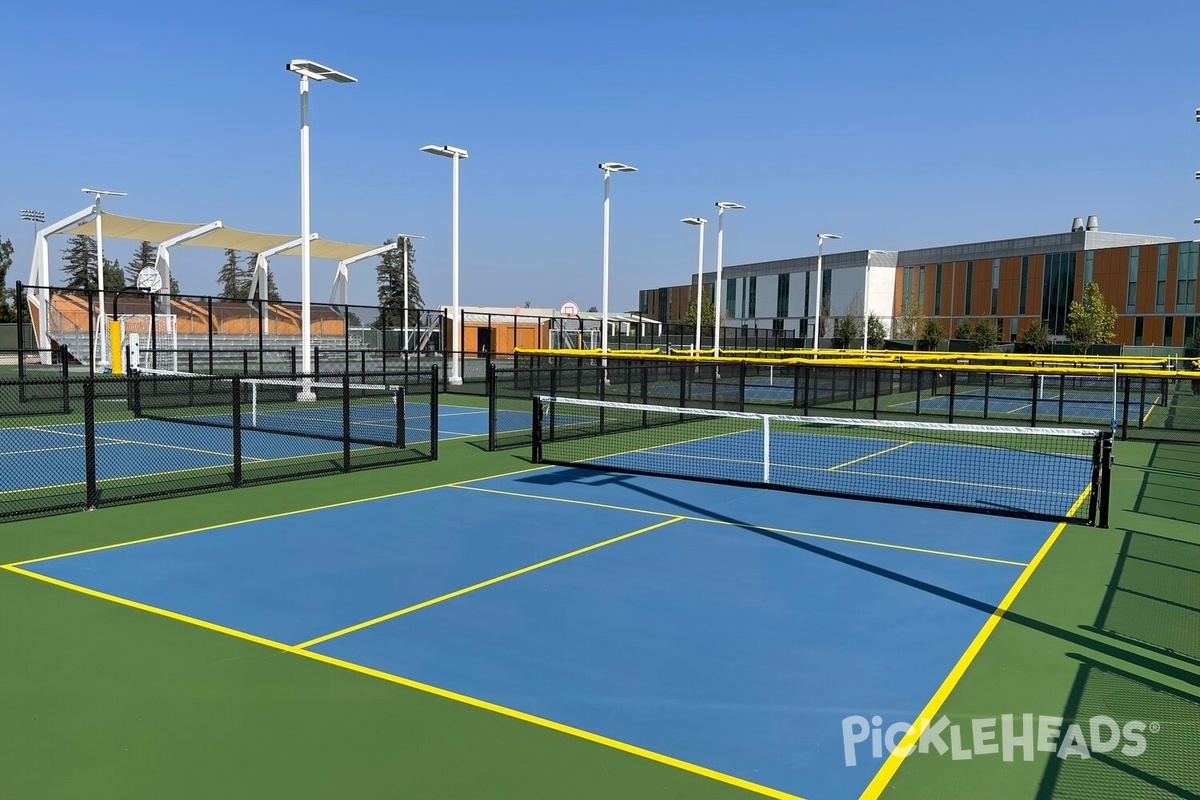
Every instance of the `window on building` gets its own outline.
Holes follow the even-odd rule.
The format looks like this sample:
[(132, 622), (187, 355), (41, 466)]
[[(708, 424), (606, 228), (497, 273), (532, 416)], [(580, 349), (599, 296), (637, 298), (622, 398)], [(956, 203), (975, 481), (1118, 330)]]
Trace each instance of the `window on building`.
[(775, 318), (772, 323), (772, 328), (775, 338), (779, 338), (784, 332), (784, 328), (785, 320), (781, 318)]
[(1133, 344), (1140, 347), (1143, 343), (1143, 338), (1144, 318), (1140, 316), (1135, 317), (1134, 336)]
[(754, 318), (757, 314), (756, 306), (757, 282), (756, 277), (750, 277), (748, 280), (748, 317)]
[(1014, 318), (1010, 320), (1009, 336), (1010, 334), (1010, 341), (1016, 341), (1017, 336), (1018, 318)]
[(1180, 244), (1178, 263), (1175, 311), (1192, 311), (1196, 309), (1196, 290), (1198, 253), (1200, 253), (1200, 242), (1186, 242)]
[(1187, 348), (1191, 343), (1195, 334), (1198, 316), (1189, 316), (1184, 318), (1184, 328), (1183, 345)]
[(807, 320), (811, 315), (811, 301), (810, 297), (811, 291), (811, 285), (814, 273), (810, 271), (804, 274), (805, 278), (803, 311), (803, 315)]
[(1173, 343), (1174, 316), (1167, 316), (1164, 320), (1163, 346), (1171, 346)]
[(828, 318), (832, 313), (831, 300), (833, 277), (832, 271), (824, 271), (822, 276), (821, 295), (821, 312), (822, 318)]
[(1165, 244), (1159, 246), (1156, 275), (1155, 307), (1155, 311), (1161, 314), (1165, 309), (1166, 285), (1166, 277), (1168, 265), (1168, 260), (1169, 246)]
[(924, 303), (925, 287), (925, 265), (918, 266), (917, 304), (918, 309), (922, 308)]
[(725, 314), (727, 318), (732, 318), (736, 317), (736, 278), (730, 278), (726, 280)]
[(1041, 315), (1053, 335), (1061, 335), (1065, 328), (1066, 318), (1070, 303), (1075, 297), (1074, 287), (1076, 260), (1076, 252), (1046, 254), (1044, 261), (1042, 305)]
[(1126, 313), (1130, 314), (1135, 311), (1140, 250), (1136, 247), (1131, 247), (1130, 252), (1127, 280), (1128, 284), (1127, 289), (1127, 304)]
[(777, 303), (776, 314), (779, 318), (788, 316), (789, 308), (790, 275), (786, 273), (778, 275), (777, 292)]
[(970, 316), (971, 312), (971, 300), (973, 276), (973, 261), (968, 261), (966, 264), (965, 287), (964, 316)]
[(998, 297), (1000, 270), (1000, 259), (997, 258), (992, 260), (992, 275), (990, 305), (990, 314), (996, 315), (998, 307)]
[(937, 263), (935, 269), (934, 303), (933, 308), (934, 316), (940, 316), (941, 312), (942, 267), (942, 263)]
[(1085, 257), (1083, 281), (1085, 286), (1089, 283), (1093, 282), (1094, 262), (1094, 251), (1085, 251)]
[(902, 273), (902, 286), (901, 301), (902, 303), (911, 295), (913, 288), (914, 267), (904, 267)]
[(669, 309), (668, 305), (669, 297), (669, 292), (665, 290), (658, 290), (658, 307), (659, 311), (658, 318), (659, 322), (667, 322), (671, 319), (668, 315)]
[(1019, 314), (1023, 315), (1027, 313), (1027, 290), (1029, 266), (1029, 260), (1028, 256), (1023, 256), (1021, 262), (1019, 296)]

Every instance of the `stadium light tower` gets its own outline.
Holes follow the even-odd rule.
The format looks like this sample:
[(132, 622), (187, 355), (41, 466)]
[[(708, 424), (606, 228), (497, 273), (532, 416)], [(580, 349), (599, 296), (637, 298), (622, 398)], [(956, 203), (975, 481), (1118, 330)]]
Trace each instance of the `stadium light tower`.
[(715, 204), (718, 210), (718, 221), (716, 267), (714, 294), (714, 359), (720, 356), (721, 315), (722, 311), (721, 303), (723, 254), (723, 215), (726, 210), (745, 209), (744, 205), (728, 201), (719, 201)]
[(817, 237), (818, 243), (818, 255), (816, 273), (816, 295), (814, 313), (814, 352), (819, 351), (819, 345), (821, 318), (822, 290), (822, 250), (823, 242), (828, 239), (838, 240), (842, 238), (840, 235), (831, 233), (818, 233)]
[(20, 216), (23, 221), (29, 221), (33, 222), (34, 235), (36, 240), (38, 225), (45, 222), (45, 213), (39, 210), (23, 209), (20, 212)]
[[(101, 197), (107, 196), (120, 197), (128, 196), (125, 192), (112, 191), (83, 188), (82, 192), (93, 195), (96, 227), (97, 259), (97, 284), (100, 315), (106, 329), (108, 321), (105, 302), (103, 242), (103, 232), (101, 206)], [(99, 341), (100, 349), (98, 362), (102, 365), (108, 363), (107, 345), (108, 341), (107, 329), (100, 331)]]
[(703, 284), (702, 285), (703, 270), (704, 236), (707, 220), (699, 217), (691, 217), (680, 220), (685, 224), (697, 226), (699, 230), (699, 249), (698, 253), (695, 338), (693, 350), (693, 355), (698, 357), (701, 344), (701, 329)]
[(459, 275), (459, 160), (469, 158), (468, 150), (448, 145), (427, 145), (420, 148), (424, 152), (452, 159), (452, 231), (451, 278), (452, 334), (449, 384), (459, 386), (462, 382), (459, 367), (461, 355), (460, 350)]
[(612, 173), (632, 173), (638, 171), (636, 167), (618, 162), (601, 162), (597, 167), (604, 172), (603, 238), (602, 245), (602, 319), (601, 342), (603, 380), (608, 383), (607, 370), (609, 297), (609, 255), (610, 211), (610, 181)]
[[(331, 80), (336, 83), (355, 83), (357, 79), (349, 75), (309, 60), (294, 59), (284, 66), (288, 71), (298, 74), (300, 78), (300, 144), (301, 166), (301, 345), (301, 371), (306, 377), (312, 373), (311, 329), (311, 271), (309, 148), (309, 124), (308, 103), (310, 79), (318, 81)], [(303, 384), (297, 399), (308, 401), (315, 400), (315, 395), (308, 384)]]

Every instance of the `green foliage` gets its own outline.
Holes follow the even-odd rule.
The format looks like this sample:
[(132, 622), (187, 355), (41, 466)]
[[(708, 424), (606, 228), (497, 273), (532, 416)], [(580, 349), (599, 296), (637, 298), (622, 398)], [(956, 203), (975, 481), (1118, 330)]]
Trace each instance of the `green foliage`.
[(973, 327), (972, 322), (966, 318), (961, 318), (954, 330), (953, 338), (957, 340), (970, 340), (972, 335)]
[[(702, 296), (701, 307), (701, 317), (700, 321), (702, 327), (713, 327), (715, 323), (715, 309), (710, 295), (706, 294)], [(696, 302), (690, 304), (684, 319), (684, 324), (690, 326), (694, 326), (696, 322)]]
[(899, 338), (910, 340), (918, 339), (925, 327), (925, 317), (920, 306), (920, 297), (914, 288), (902, 299), (901, 310), (897, 322), (897, 334)]
[(80, 234), (69, 238), (66, 248), (62, 251), (63, 261), (63, 271), (66, 278), (65, 285), (70, 288), (85, 290), (97, 288), (95, 265), (97, 257), (96, 242), (92, 237)]
[(1116, 308), (1107, 304), (1098, 284), (1091, 282), (1084, 287), (1082, 302), (1072, 300), (1068, 313), (1064, 334), (1075, 350), (1080, 353), (1087, 353), (1093, 345), (1109, 343), (1113, 337), (1118, 314)]
[[(11, 322), (16, 320), (16, 303), (20, 301), (14, 295), (15, 290), (11, 291), (7, 288), (7, 275), (12, 265), (13, 246), (10, 239), (0, 239), (0, 322)], [(9, 303), (12, 296), (13, 303)]]
[(179, 296), (181, 292), (178, 281), (173, 273), (170, 279), (170, 292), (171, 296)]
[(1044, 353), (1049, 351), (1051, 346), (1049, 330), (1040, 319), (1023, 330), (1018, 337), (1017, 341), (1023, 351), (1034, 353)]
[(996, 320), (991, 318), (979, 318), (969, 325), (966, 338), (971, 341), (976, 351), (985, 351), (997, 344), (999, 337), (999, 330)]
[(836, 320), (833, 327), (833, 344), (836, 349), (844, 349), (850, 347), (852, 341), (859, 336), (860, 330), (860, 321), (858, 317), (846, 315)]
[(881, 319), (876, 314), (870, 313), (868, 319), (868, 347), (873, 350), (878, 350), (884, 347), (887, 336), (887, 330)]
[(921, 329), (918, 341), (919, 347), (924, 350), (935, 350), (941, 343), (945, 341), (945, 333), (941, 326), (936, 320), (930, 319), (925, 319)]
[(118, 291), (126, 287), (125, 273), (118, 259), (111, 259), (105, 258), (104, 275), (104, 283), (106, 291)]
[[(406, 239), (400, 246), (383, 254), (377, 269), (377, 296), (381, 315), (376, 321), (375, 326), (383, 329), (403, 326), (404, 308), (405, 248), (407, 248), (409, 325), (418, 324), (419, 310), (424, 308), (419, 282), (415, 272), (416, 254), (413, 239)], [(387, 239), (384, 244), (392, 244), (396, 239)]]
[(137, 249), (125, 268), (126, 285), (135, 286), (137, 277), (142, 269), (155, 266), (156, 260), (156, 246), (149, 242), (143, 240), (139, 244)]
[(219, 294), (223, 298), (243, 300), (247, 298), (249, 285), (239, 259), (237, 251), (229, 248), (224, 250), (226, 259), (218, 273), (217, 282), (220, 287)]

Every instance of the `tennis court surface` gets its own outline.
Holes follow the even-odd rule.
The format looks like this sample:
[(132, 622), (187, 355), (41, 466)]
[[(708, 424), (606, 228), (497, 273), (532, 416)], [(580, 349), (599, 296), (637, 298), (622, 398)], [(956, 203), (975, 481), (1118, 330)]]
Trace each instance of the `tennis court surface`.
[(287, 654), (355, 669), (772, 796), (858, 797), (880, 765), (868, 758), (846, 766), (842, 719), (883, 709), (898, 718), (914, 720), (1053, 533), (1051, 523), (566, 467), (545, 468), (11, 565), (12, 571), (263, 644)]

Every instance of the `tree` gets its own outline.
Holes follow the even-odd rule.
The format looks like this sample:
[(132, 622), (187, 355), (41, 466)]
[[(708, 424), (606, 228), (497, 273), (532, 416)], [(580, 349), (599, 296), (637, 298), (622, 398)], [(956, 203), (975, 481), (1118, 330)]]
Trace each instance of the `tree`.
[[(715, 323), (715, 309), (710, 295), (703, 295), (701, 303), (700, 320), (702, 328), (712, 328)], [(690, 304), (684, 320), (684, 324), (695, 327), (696, 321), (696, 302)]]
[(104, 281), (106, 290), (118, 291), (126, 287), (125, 273), (118, 259), (112, 259), (104, 258)]
[[(247, 253), (244, 260), (244, 267), (241, 268), (243, 279), (246, 284), (246, 292), (247, 300), (249, 297), (249, 286), (255, 272), (258, 253)], [(267, 274), (267, 284), (265, 288), (266, 297), (268, 301), (280, 301), (281, 297), (274, 279), (274, 273), (268, 269)]]
[(80, 234), (71, 237), (62, 253), (63, 259), (63, 271), (66, 277), (66, 287), (83, 290), (97, 288), (95, 267), (97, 255), (96, 242), (92, 237)]
[(532, 308), (532, 303), (530, 300), (526, 300), (525, 302), (524, 300), (523, 308), (527, 309)]
[(178, 281), (177, 280), (173, 273), (170, 278), (170, 296), (179, 296), (181, 292)]
[(248, 283), (245, 279), (243, 270), (240, 264), (237, 251), (226, 247), (225, 252), (226, 260), (218, 272), (217, 281), (220, 287), (220, 296), (224, 298), (237, 299), (246, 299), (248, 295)]
[(858, 317), (846, 315), (836, 320), (833, 329), (833, 344), (835, 348), (842, 349), (849, 348), (853, 339), (858, 338), (860, 331), (860, 321)]
[[(0, 239), (0, 322), (11, 322), (16, 320), (16, 303), (20, 302), (19, 298), (9, 291), (6, 284), (7, 274), (12, 265), (13, 246), (10, 239)], [(8, 302), (11, 295), (13, 299), (13, 305)]]
[(1033, 353), (1044, 353), (1049, 351), (1051, 343), (1049, 331), (1040, 319), (1023, 330), (1018, 337), (1017, 341), (1023, 351)]
[(875, 313), (870, 313), (868, 317), (868, 347), (873, 350), (878, 350), (884, 347), (887, 336), (886, 328), (880, 318)]
[[(417, 324), (419, 312), (425, 305), (415, 271), (416, 255), (413, 239), (405, 239), (400, 246), (383, 254), (377, 269), (377, 296), (381, 314), (374, 325), (382, 329), (402, 326), (405, 304), (404, 288), (405, 272), (405, 248), (407, 249), (408, 285), (407, 307), (409, 311), (408, 326)], [(388, 239), (383, 244), (393, 244), (396, 239)]]
[(899, 338), (911, 340), (917, 339), (925, 328), (925, 318), (920, 306), (920, 299), (916, 290), (912, 290), (903, 297), (897, 327), (897, 334)]
[(1098, 284), (1091, 282), (1084, 287), (1082, 302), (1073, 300), (1069, 307), (1064, 334), (1077, 353), (1086, 354), (1093, 345), (1111, 343), (1118, 314), (1116, 308), (1107, 304)]
[(268, 270), (267, 275), (267, 297), (269, 301), (281, 301), (282, 299), (274, 277), (274, 272)]
[(598, 307), (594, 305), (591, 305), (587, 310), (588, 313), (598, 313), (599, 311)]
[(971, 321), (966, 318), (961, 318), (954, 330), (953, 338), (957, 340), (970, 340), (973, 328)]
[(935, 350), (945, 339), (945, 334), (939, 323), (933, 319), (925, 319), (920, 334), (918, 341), (920, 348), (926, 350)]
[(135, 286), (137, 277), (142, 269), (155, 266), (157, 253), (156, 246), (147, 241), (141, 241), (137, 249), (125, 268), (126, 285)]
[(981, 352), (989, 349), (996, 344), (999, 338), (999, 330), (996, 320), (989, 318), (981, 318), (975, 321), (969, 327), (967, 338), (977, 351)]

